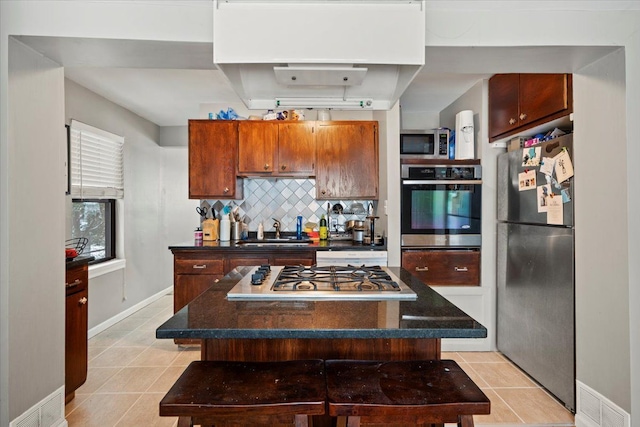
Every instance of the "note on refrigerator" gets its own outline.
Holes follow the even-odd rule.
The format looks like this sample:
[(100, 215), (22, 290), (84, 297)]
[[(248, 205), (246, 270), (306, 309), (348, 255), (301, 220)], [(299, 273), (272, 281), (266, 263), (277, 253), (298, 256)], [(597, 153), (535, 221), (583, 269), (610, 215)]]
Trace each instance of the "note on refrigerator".
[(563, 225), (563, 210), (562, 195), (553, 194), (547, 198), (547, 223), (554, 225)]
[(548, 200), (552, 192), (550, 184), (544, 184), (546, 185), (541, 185), (537, 187), (537, 205), (539, 213), (548, 211)]
[(541, 157), (541, 147), (529, 147), (523, 149), (522, 166), (525, 167), (529, 166), (534, 167), (539, 166)]
[(554, 157), (555, 163), (555, 171), (556, 177), (558, 182), (561, 183), (574, 176), (574, 172), (571, 159), (568, 152), (565, 148), (564, 150)]
[(536, 188), (536, 170), (527, 170), (529, 171), (522, 172), (518, 174), (519, 186), (519, 191), (532, 190)]
[(554, 158), (547, 157), (543, 157), (540, 166), (540, 173), (541, 173), (547, 176), (551, 176), (553, 174), (554, 170), (555, 162)]

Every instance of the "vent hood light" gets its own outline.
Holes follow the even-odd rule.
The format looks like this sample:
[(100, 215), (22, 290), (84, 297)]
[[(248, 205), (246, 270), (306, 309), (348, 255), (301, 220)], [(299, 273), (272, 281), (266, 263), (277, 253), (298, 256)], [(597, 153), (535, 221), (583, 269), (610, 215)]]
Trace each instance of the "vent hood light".
[(344, 99), (322, 98), (276, 98), (275, 103), (277, 108), (326, 108), (349, 109), (357, 110), (362, 109), (373, 109), (373, 103), (372, 99)]
[(277, 83), (284, 85), (347, 86), (361, 85), (368, 70), (366, 67), (356, 68), (349, 66), (297, 65), (290, 65), (285, 67), (277, 66), (273, 67)]

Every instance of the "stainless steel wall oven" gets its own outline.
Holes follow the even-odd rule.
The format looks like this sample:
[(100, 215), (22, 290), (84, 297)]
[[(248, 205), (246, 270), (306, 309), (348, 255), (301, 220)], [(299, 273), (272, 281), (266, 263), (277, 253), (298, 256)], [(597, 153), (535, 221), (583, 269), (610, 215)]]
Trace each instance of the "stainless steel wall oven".
[(401, 247), (429, 247), (452, 246), (477, 247), (481, 246), (481, 165), (459, 165), (401, 164)]

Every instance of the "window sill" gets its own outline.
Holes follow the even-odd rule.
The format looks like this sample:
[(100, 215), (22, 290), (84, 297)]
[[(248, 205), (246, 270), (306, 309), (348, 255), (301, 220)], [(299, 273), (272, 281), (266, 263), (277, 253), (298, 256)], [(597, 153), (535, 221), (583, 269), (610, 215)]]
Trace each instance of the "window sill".
[(126, 259), (116, 259), (113, 260), (94, 265), (89, 265), (89, 279), (97, 277), (119, 270), (126, 268)]

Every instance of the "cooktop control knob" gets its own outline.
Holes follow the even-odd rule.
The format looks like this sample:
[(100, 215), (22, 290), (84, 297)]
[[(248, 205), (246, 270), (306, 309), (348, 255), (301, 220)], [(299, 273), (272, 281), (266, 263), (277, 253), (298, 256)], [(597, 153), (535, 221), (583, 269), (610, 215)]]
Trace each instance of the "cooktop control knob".
[(262, 284), (264, 279), (264, 275), (261, 273), (253, 273), (251, 277), (251, 284), (254, 285), (260, 285)]

